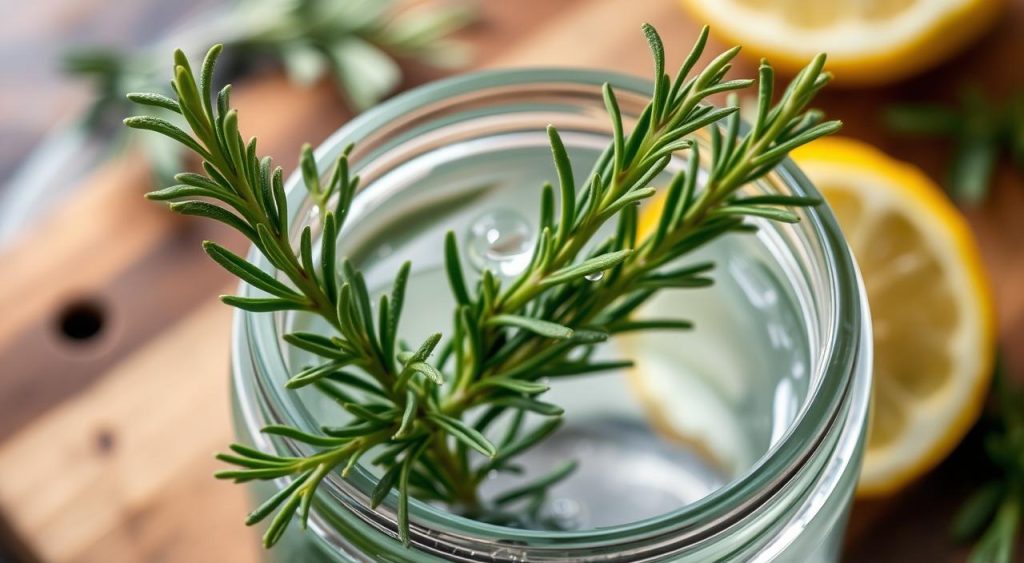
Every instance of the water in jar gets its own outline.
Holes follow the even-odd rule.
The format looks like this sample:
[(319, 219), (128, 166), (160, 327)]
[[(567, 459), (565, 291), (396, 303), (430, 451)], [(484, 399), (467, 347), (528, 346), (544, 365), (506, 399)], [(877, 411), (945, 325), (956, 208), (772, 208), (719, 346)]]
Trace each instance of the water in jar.
[[(484, 499), (540, 476), (572, 458), (580, 465), (570, 477), (552, 488), (543, 508), (544, 520), (563, 529), (583, 529), (629, 523), (670, 512), (700, 499), (751, 469), (790, 427), (808, 390), (809, 357), (806, 324), (798, 310), (792, 276), (786, 275), (773, 237), (765, 230), (759, 235), (730, 235), (685, 258), (683, 263), (713, 260), (715, 285), (709, 288), (661, 291), (638, 314), (693, 320), (694, 330), (638, 333), (616, 337), (597, 352), (609, 359), (633, 359), (632, 369), (558, 379), (542, 398), (565, 408), (565, 422), (557, 433), (518, 458), (525, 475), (496, 474), (482, 485)], [(454, 301), (447, 286), (441, 249), (445, 232), (453, 230), (459, 239), (467, 275), (471, 279), (486, 267), (509, 281), (527, 265), (537, 232), (537, 210), (543, 183), (556, 178), (545, 133), (508, 134), (445, 147), (420, 156), (373, 180), (357, 198), (339, 243), (339, 256), (348, 256), (364, 273), (373, 296), (389, 291), (395, 273), (405, 260), (413, 261), (400, 335), (414, 346), (434, 331), (449, 334)], [(579, 179), (586, 176), (606, 140), (580, 133), (563, 134)], [(323, 425), (346, 421), (341, 408), (313, 390), (302, 390), (299, 397)], [(290, 321), (294, 330), (325, 330), (323, 323), (301, 316)], [(294, 349), (288, 350), (294, 367), (310, 361)]]

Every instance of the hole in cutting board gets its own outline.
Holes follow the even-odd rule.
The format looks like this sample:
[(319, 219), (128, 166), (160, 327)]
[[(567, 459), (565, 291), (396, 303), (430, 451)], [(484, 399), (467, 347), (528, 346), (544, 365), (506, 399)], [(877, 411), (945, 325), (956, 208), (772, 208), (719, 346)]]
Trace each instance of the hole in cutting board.
[(57, 321), (57, 328), (60, 334), (69, 341), (83, 343), (96, 339), (103, 331), (106, 319), (105, 309), (96, 301), (87, 299), (72, 301), (60, 311)]

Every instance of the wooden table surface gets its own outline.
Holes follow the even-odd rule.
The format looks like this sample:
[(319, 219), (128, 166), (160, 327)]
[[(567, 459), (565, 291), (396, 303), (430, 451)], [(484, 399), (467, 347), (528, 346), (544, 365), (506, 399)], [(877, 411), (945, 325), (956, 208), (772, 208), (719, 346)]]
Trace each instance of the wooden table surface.
[[(212, 480), (212, 453), (231, 441), (226, 376), (230, 310), (216, 302), (216, 294), (231, 287), (231, 279), (202, 255), (198, 242), (211, 237), (240, 252), (245, 246), (238, 236), (205, 222), (176, 217), (141, 198), (150, 178), (138, 155), (130, 152), (81, 180), (81, 188), (0, 257), (0, 539), (18, 559), (53, 561), (256, 561), (259, 547), (252, 531), (241, 525), (247, 502), (242, 488)], [(481, 20), (462, 35), (476, 47), (476, 67), (564, 65), (609, 68), (647, 76), (650, 61), (638, 24), (655, 23), (670, 48), (670, 65), (677, 64), (699, 28), (670, 0), (521, 0), (484, 2)], [(954, 96), (957, 84), (973, 80), (997, 96), (1024, 85), (1019, 56), (1024, 50), (1024, 0), (1011, 4), (997, 27), (970, 50), (936, 70), (897, 86), (864, 91), (827, 90), (819, 105), (847, 123), (845, 134), (868, 140), (895, 156), (915, 162), (938, 180), (943, 179), (948, 147), (890, 137), (878, 126), (877, 112), (892, 101)], [(950, 514), (979, 478), (977, 441), (971, 439), (935, 472), (891, 500), (857, 505), (844, 559), (851, 561), (960, 561), (966, 551), (949, 543), (945, 533)], [(1000, 170), (990, 201), (966, 214), (981, 244), (996, 292), (1002, 348), (1011, 376), (1024, 382), (1024, 185), (1012, 170)], [(235, 100), (248, 134), (260, 135), (264, 149), (289, 169), (301, 142), (322, 140), (350, 116), (328, 85), (298, 89), (271, 70), (237, 83)], [(60, 327), (69, 321), (100, 322), (100, 331), (89, 339), (70, 339)], [(0, 166), (16, 162), (26, 148), (6, 142), (0, 146)], [(439, 76), (436, 71), (411, 67), (406, 87)], [(31, 31), (59, 35), (61, 27), (40, 23)], [(5, 129), (4, 140), (30, 138)], [(0, 106), (0, 116), (13, 114), (7, 102)], [(96, 9), (96, 2), (82, 0), (83, 9)], [(0, 24), (0, 35), (11, 30), (11, 22)], [(751, 73), (748, 60), (737, 72)]]

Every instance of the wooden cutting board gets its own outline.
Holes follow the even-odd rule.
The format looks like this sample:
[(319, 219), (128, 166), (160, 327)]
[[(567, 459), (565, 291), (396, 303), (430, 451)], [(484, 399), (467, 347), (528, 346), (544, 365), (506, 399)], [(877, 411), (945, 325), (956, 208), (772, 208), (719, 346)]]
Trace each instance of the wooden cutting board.
[[(257, 539), (241, 522), (248, 505), (242, 488), (214, 481), (212, 453), (232, 440), (228, 409), (227, 362), (230, 311), (214, 298), (232, 287), (231, 279), (202, 255), (198, 242), (211, 237), (242, 253), (245, 246), (239, 237), (206, 222), (179, 218), (140, 198), (150, 178), (138, 155), (128, 153), (87, 179), (78, 194), (23, 236), (21, 243), (0, 257), (0, 534), (26, 559), (52, 561), (256, 561), (259, 556)], [(673, 49), (669, 64), (677, 64), (699, 29), (669, 0), (524, 0), (484, 3), (481, 22), (463, 35), (477, 47), (477, 67), (564, 65), (608, 68), (647, 76), (651, 62), (638, 27), (644, 20), (655, 24)], [(1017, 1), (997, 29), (978, 46), (941, 69), (895, 88), (856, 92), (830, 91), (820, 105), (848, 123), (846, 133), (869, 140), (896, 156), (917, 162), (938, 179), (943, 178), (943, 148), (888, 138), (870, 117), (890, 101), (914, 99), (970, 76), (997, 94), (1024, 84), (1019, 68), (1006, 69), (1024, 48), (1024, 1)], [(896, 499), (858, 507), (846, 556), (853, 561), (958, 560), (964, 552), (954, 550), (939, 533), (971, 479), (946, 475), (971, 465), (968, 461), (943, 468)], [(302, 141), (319, 142), (349, 117), (327, 85), (300, 90), (275, 74), (263, 74), (238, 85), (235, 98), (247, 134), (259, 135), (263, 148), (290, 169)], [(988, 204), (967, 214), (980, 240), (996, 287), (1002, 339), (1013, 375), (1024, 379), (1024, 188), (1019, 177), (1006, 170)], [(411, 69), (408, 86), (436, 76), (422, 69)]]

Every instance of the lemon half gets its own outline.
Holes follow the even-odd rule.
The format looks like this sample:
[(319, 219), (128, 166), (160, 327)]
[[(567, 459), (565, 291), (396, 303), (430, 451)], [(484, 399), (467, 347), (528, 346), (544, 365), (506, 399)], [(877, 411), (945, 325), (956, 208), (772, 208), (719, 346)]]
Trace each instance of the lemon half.
[(820, 51), (829, 54), (828, 68), (835, 73), (838, 84), (870, 85), (888, 83), (931, 67), (956, 52), (987, 29), (995, 21), (1004, 0), (682, 0), (683, 5), (699, 20), (709, 24), (713, 33), (732, 43), (743, 45), (748, 52), (768, 58), (779, 70), (793, 73)]
[[(874, 336), (874, 382), (870, 429), (858, 491), (863, 497), (893, 493), (935, 466), (952, 450), (978, 418), (990, 382), (996, 343), (992, 295), (975, 241), (963, 217), (924, 173), (912, 166), (902, 163), (859, 141), (830, 136), (798, 149), (791, 155), (826, 198), (835, 213), (862, 272), (871, 310)], [(640, 393), (656, 429), (672, 439), (693, 440), (672, 418), (665, 373), (639, 365), (630, 374), (638, 388), (657, 391)], [(640, 237), (649, 235), (657, 224), (665, 199), (660, 195), (643, 207), (639, 223)]]
[(977, 246), (965, 219), (921, 170), (896, 160), (859, 141), (834, 137), (821, 139), (793, 152), (792, 157), (822, 192), (833, 209), (862, 272), (872, 314), (874, 341), (874, 386), (871, 425), (858, 492), (863, 495), (883, 495), (897, 490), (933, 467), (951, 451), (978, 418), (989, 385), (995, 352), (995, 328), (992, 295)]

